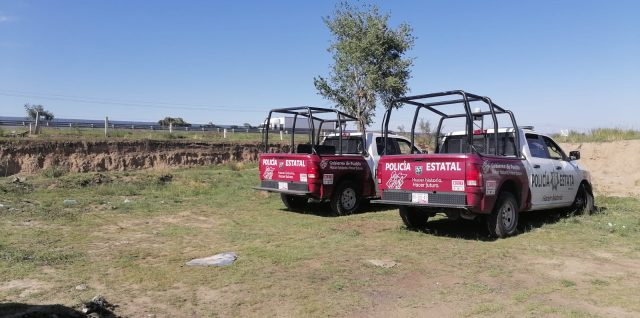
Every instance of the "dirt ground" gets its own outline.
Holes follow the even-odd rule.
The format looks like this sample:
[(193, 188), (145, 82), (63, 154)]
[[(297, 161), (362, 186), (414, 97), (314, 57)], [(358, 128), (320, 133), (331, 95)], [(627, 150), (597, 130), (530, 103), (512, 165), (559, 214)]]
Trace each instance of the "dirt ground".
[(561, 147), (567, 152), (578, 149), (581, 153), (580, 163), (587, 167), (592, 174), (593, 182), (596, 192), (603, 195), (614, 196), (640, 196), (640, 140), (627, 140), (614, 142), (598, 143), (561, 144)]

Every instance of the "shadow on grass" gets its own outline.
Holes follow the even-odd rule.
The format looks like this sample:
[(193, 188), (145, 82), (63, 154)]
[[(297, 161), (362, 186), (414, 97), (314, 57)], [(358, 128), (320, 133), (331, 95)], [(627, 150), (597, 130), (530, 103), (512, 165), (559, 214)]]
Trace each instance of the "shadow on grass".
[(90, 316), (75, 309), (62, 305), (57, 304), (53, 305), (35, 305), (19, 303), (0, 303), (0, 317), (7, 318), (50, 318), (54, 317), (63, 318), (83, 318), (88, 317), (111, 318), (116, 318), (120, 317), (115, 314), (111, 311), (105, 308), (102, 308)]
[[(306, 214), (323, 217), (343, 217), (349, 215), (338, 215), (333, 212), (329, 203), (327, 202), (312, 202), (307, 205), (304, 209), (292, 211), (283, 206), (280, 210), (286, 212), (296, 213), (301, 214)], [(363, 201), (358, 209), (350, 215), (354, 215), (368, 213), (383, 212), (388, 211), (393, 209), (397, 210), (397, 207), (393, 206), (386, 205), (380, 204), (372, 204), (368, 201)]]
[[(461, 219), (455, 220), (445, 219), (439, 219), (428, 222), (425, 228), (421, 229), (408, 229), (406, 230), (421, 232), (437, 236), (470, 240), (491, 242), (497, 239), (490, 237), (484, 217), (479, 217), (474, 220), (467, 220)], [(547, 225), (556, 223), (564, 219), (576, 216), (575, 210), (559, 209), (549, 210), (526, 212), (520, 214), (519, 218), (517, 235), (529, 232)], [(606, 208), (598, 208), (595, 213), (603, 212)]]
[(88, 317), (80, 311), (61, 305), (32, 305), (16, 303), (6, 303), (4, 304), (0, 304), (0, 317), (10, 318), (20, 318), (27, 317), (31, 318), (58, 317), (67, 317), (71, 318), (82, 317)]

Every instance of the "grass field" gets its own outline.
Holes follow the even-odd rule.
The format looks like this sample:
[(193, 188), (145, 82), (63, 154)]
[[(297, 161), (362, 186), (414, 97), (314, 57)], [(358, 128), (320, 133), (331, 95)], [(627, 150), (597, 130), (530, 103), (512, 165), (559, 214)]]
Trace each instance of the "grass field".
[[(278, 196), (249, 189), (257, 183), (257, 169), (253, 165), (232, 164), (225, 166), (177, 170), (125, 172), (102, 174), (68, 174), (55, 178), (43, 176), (30, 177), (23, 183), (12, 183), (10, 178), (0, 179), (0, 310), (8, 313), (22, 305), (57, 304), (73, 307), (100, 293), (117, 306), (117, 315), (136, 317), (194, 316), (198, 317), (259, 316), (479, 316), (630, 317), (640, 315), (640, 200), (629, 198), (595, 198), (604, 211), (591, 216), (575, 216), (554, 212), (523, 216), (520, 235), (504, 240), (488, 240), (485, 231), (475, 223), (433, 219), (425, 232), (409, 231), (402, 226), (396, 209), (372, 207), (376, 210), (343, 217), (327, 217), (328, 206), (320, 205), (307, 214), (286, 212)], [(227, 251), (237, 252), (240, 258), (231, 267), (184, 267), (188, 260)], [(367, 261), (373, 259), (394, 261), (400, 264), (391, 268), (378, 268)], [(86, 290), (75, 289), (85, 283)]]
[(581, 133), (576, 131), (569, 131), (568, 136), (554, 135), (554, 139), (560, 142), (578, 143), (583, 142), (606, 142), (624, 140), (629, 140), (640, 139), (640, 131), (632, 129), (610, 128), (595, 128), (597, 129), (592, 129), (585, 133)]
[[(92, 140), (138, 140), (142, 139), (161, 140), (183, 140), (233, 142), (261, 142), (262, 134), (254, 131), (246, 132), (246, 129), (241, 128), (237, 129), (233, 132), (229, 129), (225, 139), (222, 131), (204, 131), (194, 130), (188, 131), (180, 130), (176, 130), (171, 133), (166, 130), (158, 130), (154, 131), (150, 130), (114, 129), (109, 130), (109, 136), (105, 138), (103, 129), (79, 128), (50, 128), (44, 127), (40, 135), (24, 137), (22, 138), (50, 140), (75, 140), (79, 139)], [(16, 140), (10, 136), (12, 131), (19, 133), (28, 131), (28, 128), (20, 127), (6, 128), (8, 127), (0, 127), (0, 139)], [(270, 132), (269, 138), (271, 142), (280, 142), (279, 132)], [(296, 134), (296, 140), (307, 140), (307, 134)], [(289, 142), (290, 135), (285, 134), (283, 142)]]

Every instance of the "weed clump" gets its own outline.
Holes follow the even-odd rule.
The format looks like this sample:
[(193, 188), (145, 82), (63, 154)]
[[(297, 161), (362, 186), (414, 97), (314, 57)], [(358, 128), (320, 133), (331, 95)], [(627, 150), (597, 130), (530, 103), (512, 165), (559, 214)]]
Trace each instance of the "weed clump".
[(68, 170), (64, 167), (57, 165), (52, 165), (47, 168), (43, 169), (41, 173), (43, 177), (54, 179), (54, 178), (58, 178), (68, 173)]
[(243, 163), (241, 162), (232, 161), (228, 163), (227, 164), (227, 168), (228, 166), (229, 170), (236, 171), (241, 171), (245, 169), (245, 167)]

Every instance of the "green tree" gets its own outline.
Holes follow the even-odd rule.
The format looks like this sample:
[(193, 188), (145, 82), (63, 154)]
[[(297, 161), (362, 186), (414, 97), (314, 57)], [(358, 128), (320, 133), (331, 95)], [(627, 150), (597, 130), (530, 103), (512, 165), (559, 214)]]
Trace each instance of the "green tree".
[(320, 95), (336, 103), (337, 107), (359, 119), (358, 128), (362, 132), (374, 119), (377, 100), (387, 108), (400, 106), (392, 101), (408, 92), (407, 82), (410, 77), (411, 58), (403, 58), (404, 54), (412, 48), (415, 39), (411, 34), (412, 28), (404, 22), (394, 29), (388, 26), (389, 14), (381, 14), (376, 6), (366, 5), (354, 6), (344, 2), (336, 6), (333, 15), (323, 19), (334, 39), (327, 51), (332, 52), (334, 61), (328, 79), (320, 76), (314, 78), (314, 84)]
[(420, 118), (418, 124), (421, 134), (418, 140), (420, 142), (420, 146), (426, 149), (434, 149), (434, 132), (431, 126), (430, 121)]
[(26, 112), (28, 117), (35, 120), (37, 115), (38, 114), (47, 121), (53, 120), (54, 119), (54, 115), (52, 112), (45, 110), (43, 106), (41, 105), (32, 105), (27, 103), (24, 106)]
[(158, 124), (162, 126), (168, 126), (171, 124), (175, 127), (191, 127), (191, 124), (187, 122), (182, 118), (178, 117), (175, 118), (171, 117), (166, 117), (163, 119), (158, 121)]

